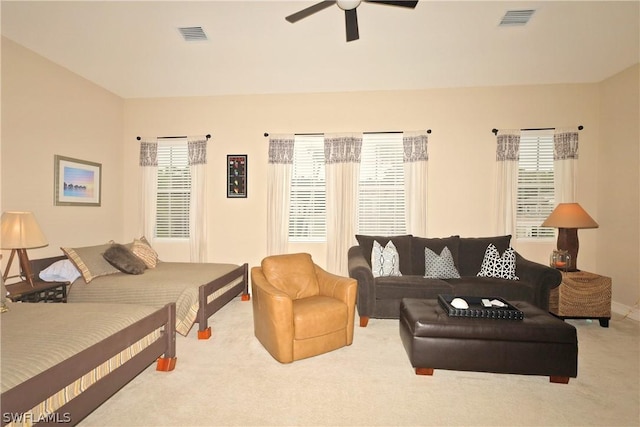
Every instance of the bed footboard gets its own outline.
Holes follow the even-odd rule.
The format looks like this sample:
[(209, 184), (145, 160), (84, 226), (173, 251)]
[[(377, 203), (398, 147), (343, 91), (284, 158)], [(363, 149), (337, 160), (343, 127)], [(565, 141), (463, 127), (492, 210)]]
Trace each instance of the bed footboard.
[[(197, 320), (199, 325), (198, 334), (198, 339), (207, 339), (211, 337), (211, 328), (208, 324), (208, 318), (229, 302), (239, 294), (242, 293), (242, 301), (249, 301), (250, 297), (248, 289), (248, 264), (245, 263), (232, 271), (204, 285), (200, 286), (199, 291), (199, 307), (197, 316)], [(239, 278), (241, 280), (234, 284)], [(213, 299), (209, 301), (211, 295)]]
[(161, 337), (133, 356), (119, 367), (106, 374), (77, 396), (44, 418), (30, 421), (38, 421), (44, 424), (55, 422), (62, 422), (66, 425), (75, 425), (155, 361), (157, 365), (156, 369), (164, 371), (171, 370), (176, 366), (176, 334), (175, 330), (176, 308), (175, 303), (170, 303), (164, 307), (96, 344), (5, 392), (1, 397), (2, 426), (15, 421), (25, 421), (25, 414), (38, 405), (87, 373), (87, 371), (99, 366), (157, 329), (162, 328)]

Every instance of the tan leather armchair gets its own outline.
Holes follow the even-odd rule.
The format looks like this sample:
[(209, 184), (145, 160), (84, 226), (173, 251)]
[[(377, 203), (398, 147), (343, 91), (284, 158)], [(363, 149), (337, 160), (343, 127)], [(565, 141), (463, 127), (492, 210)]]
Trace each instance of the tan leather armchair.
[(305, 253), (272, 256), (265, 258), (259, 267), (252, 267), (251, 274), (254, 328), (255, 336), (275, 359), (282, 363), (286, 363), (328, 352), (352, 344), (353, 340), (357, 280), (332, 274), (314, 264), (310, 255)]

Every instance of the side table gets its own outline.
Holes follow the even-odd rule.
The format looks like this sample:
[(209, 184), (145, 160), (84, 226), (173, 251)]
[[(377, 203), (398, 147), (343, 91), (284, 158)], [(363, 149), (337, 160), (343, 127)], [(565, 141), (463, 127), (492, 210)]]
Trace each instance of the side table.
[(574, 272), (562, 272), (562, 283), (557, 287), (551, 290), (550, 294), (549, 309), (550, 313), (562, 319), (598, 319), (601, 327), (608, 327), (611, 316), (611, 290), (612, 280), (608, 277), (584, 271), (576, 271)]
[(33, 287), (26, 281), (5, 285), (8, 292), (7, 298), (15, 302), (29, 302), (34, 303), (38, 302), (53, 303), (61, 302), (64, 303), (67, 301), (67, 282), (47, 282), (38, 280), (34, 280), (34, 285)]

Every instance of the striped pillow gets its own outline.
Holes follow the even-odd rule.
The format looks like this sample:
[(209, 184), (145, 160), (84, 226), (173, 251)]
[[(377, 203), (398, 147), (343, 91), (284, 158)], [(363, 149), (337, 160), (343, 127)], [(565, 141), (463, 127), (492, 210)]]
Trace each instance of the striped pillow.
[(134, 239), (131, 250), (135, 255), (143, 261), (147, 268), (155, 268), (157, 264), (158, 260), (158, 254), (151, 246), (144, 236), (139, 239)]
[(112, 274), (121, 272), (117, 268), (110, 264), (103, 256), (104, 252), (111, 247), (111, 243), (101, 245), (76, 248), (60, 248), (75, 266), (81, 274), (87, 284), (96, 277)]

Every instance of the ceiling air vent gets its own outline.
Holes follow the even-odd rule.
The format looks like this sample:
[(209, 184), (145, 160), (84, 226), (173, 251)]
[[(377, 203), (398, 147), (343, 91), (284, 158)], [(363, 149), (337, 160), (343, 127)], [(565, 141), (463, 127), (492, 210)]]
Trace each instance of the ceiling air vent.
[(530, 9), (528, 10), (510, 10), (505, 13), (500, 22), (499, 26), (522, 26), (528, 23), (535, 10)]
[(201, 27), (180, 27), (179, 30), (183, 37), (185, 41), (204, 41), (209, 40)]

